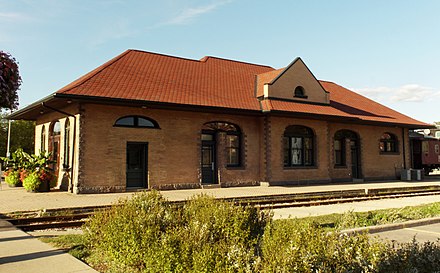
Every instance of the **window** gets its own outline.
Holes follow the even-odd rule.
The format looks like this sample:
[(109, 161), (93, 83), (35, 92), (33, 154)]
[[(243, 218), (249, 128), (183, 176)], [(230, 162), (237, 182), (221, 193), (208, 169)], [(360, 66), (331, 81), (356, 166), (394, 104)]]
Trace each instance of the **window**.
[(344, 166), (346, 165), (345, 158), (345, 139), (335, 139), (334, 142), (335, 163), (336, 166)]
[(52, 127), (50, 131), (51, 131), (51, 136), (56, 136), (60, 135), (61, 131), (61, 126), (59, 121), (56, 121), (52, 123), (51, 126)]
[(227, 157), (227, 165), (230, 166), (239, 166), (240, 164), (240, 138), (238, 134), (227, 134), (227, 147), (226, 145), (228, 159)]
[(350, 144), (352, 145), (358, 138), (357, 134), (355, 132), (348, 130), (340, 130), (335, 133), (334, 138), (334, 162), (335, 166), (340, 166), (338, 167), (347, 166), (346, 153), (346, 149), (347, 141), (351, 141)]
[(154, 120), (146, 117), (138, 116), (128, 116), (120, 118), (115, 122), (114, 126), (117, 127), (123, 127), (142, 128), (155, 128), (159, 129), (159, 127), (158, 123)]
[(40, 152), (45, 152), (46, 150), (46, 130), (44, 125), (42, 125), (41, 137)]
[(65, 126), (64, 137), (64, 158), (63, 167), (67, 169), (70, 165), (70, 122), (68, 117), (66, 120)]
[(48, 150), (51, 154), (52, 155), (51, 159), (55, 162), (50, 166), (57, 174), (58, 170), (60, 161), (60, 142), (61, 126), (60, 122), (57, 120), (52, 122), (49, 128), (49, 145)]
[(384, 133), (381, 137), (379, 144), (379, 146), (380, 152), (385, 153), (394, 153), (398, 152), (397, 147), (397, 139), (394, 134), (388, 133)]
[[(209, 122), (204, 125), (203, 130), (205, 132), (226, 132), (226, 143), (225, 147), (226, 151), (226, 163), (228, 167), (237, 167), (241, 166), (241, 132), (238, 126), (230, 123), (224, 122)], [(202, 140), (205, 140), (205, 134), (202, 134)], [(212, 134), (207, 134), (210, 135), (214, 139)]]
[(303, 98), (307, 98), (306, 94), (305, 96), (305, 91), (303, 87), (301, 86), (297, 86), (294, 91), (294, 97)]
[(284, 167), (307, 166), (314, 166), (314, 136), (313, 132), (310, 128), (302, 126), (288, 126), (285, 131), (283, 140), (284, 152)]

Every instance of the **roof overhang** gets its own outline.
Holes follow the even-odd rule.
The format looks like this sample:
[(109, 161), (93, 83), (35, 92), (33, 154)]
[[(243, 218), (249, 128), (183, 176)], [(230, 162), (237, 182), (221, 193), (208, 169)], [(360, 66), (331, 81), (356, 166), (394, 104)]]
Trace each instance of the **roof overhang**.
[(428, 124), (427, 125), (415, 124), (408, 124), (398, 123), (391, 121), (387, 122), (381, 121), (373, 121), (363, 120), (359, 118), (355, 117), (347, 117), (330, 115), (320, 114), (316, 114), (296, 112), (290, 112), (284, 111), (272, 110), (267, 113), (271, 113), (272, 115), (292, 117), (301, 118), (305, 118), (317, 120), (322, 120), (335, 122), (342, 123), (356, 124), (363, 125), (378, 126), (391, 127), (395, 127), (413, 129), (431, 129), (436, 127)]
[(164, 109), (185, 111), (235, 114), (259, 116), (268, 115), (283, 116), (300, 118), (304, 118), (354, 124), (378, 126), (395, 127), (414, 129), (435, 129), (435, 125), (425, 124), (410, 124), (398, 123), (391, 121), (387, 122), (381, 121), (371, 121), (365, 120), (355, 117), (344, 117), (331, 115), (296, 112), (281, 111), (273, 110), (265, 112), (260, 110), (238, 109), (222, 107), (218, 107), (198, 105), (190, 105), (138, 100), (115, 98), (99, 97), (54, 93), (36, 102), (14, 112), (5, 118), (15, 120), (35, 120), (43, 114), (54, 111), (52, 109), (61, 109), (74, 102), (85, 103), (105, 104), (109, 105)]
[(14, 120), (35, 120), (43, 114), (53, 111), (53, 108), (58, 109), (63, 109), (66, 105), (74, 103), (85, 103), (102, 104), (118, 106), (123, 106), (149, 108), (186, 111), (201, 112), (223, 113), (230, 114), (253, 115), (253, 116), (264, 115), (260, 110), (240, 109), (221, 107), (197, 105), (191, 105), (140, 100), (88, 96), (54, 93), (36, 102), (14, 112), (6, 117), (7, 119)]

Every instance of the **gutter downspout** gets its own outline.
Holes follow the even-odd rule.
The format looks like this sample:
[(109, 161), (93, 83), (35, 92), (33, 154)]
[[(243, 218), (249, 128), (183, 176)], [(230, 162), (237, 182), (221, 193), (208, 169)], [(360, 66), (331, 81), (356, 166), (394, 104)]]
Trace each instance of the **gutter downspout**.
[(73, 117), (74, 121), (73, 130), (73, 137), (72, 156), (72, 161), (70, 173), (71, 177), (71, 182), (69, 186), (68, 191), (73, 192), (73, 187), (74, 169), (75, 153), (76, 133), (76, 118), (74, 115), (55, 108), (49, 106), (44, 103), (46, 102), (42, 102), (41, 104), (43, 107), (54, 111), (68, 116)]
[(404, 169), (407, 169), (406, 160), (406, 151), (405, 134), (405, 128), (402, 127), (402, 135), (403, 157), (403, 165)]

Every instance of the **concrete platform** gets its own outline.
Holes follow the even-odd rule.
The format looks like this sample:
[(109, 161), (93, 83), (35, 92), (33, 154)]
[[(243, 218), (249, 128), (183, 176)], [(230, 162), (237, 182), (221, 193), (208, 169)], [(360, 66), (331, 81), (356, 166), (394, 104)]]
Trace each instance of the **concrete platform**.
[(46, 244), (22, 231), (15, 228), (10, 224), (4, 220), (0, 220), (0, 273), (87, 273), (98, 272), (79, 260), (64, 252), (56, 249)]

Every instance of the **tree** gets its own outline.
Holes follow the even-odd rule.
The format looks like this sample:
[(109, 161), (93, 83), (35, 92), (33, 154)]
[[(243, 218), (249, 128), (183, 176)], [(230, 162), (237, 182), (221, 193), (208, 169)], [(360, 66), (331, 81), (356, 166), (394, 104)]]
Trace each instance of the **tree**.
[(8, 53), (0, 51), (0, 109), (6, 108), (12, 110), (18, 108), (18, 91), (22, 82), (21, 76), (19, 74), (18, 64), (15, 59)]
[[(11, 121), (11, 128), (10, 151), (11, 153), (18, 149), (18, 148), (22, 148), (25, 152), (30, 153), (34, 153), (35, 126), (35, 122), (31, 121), (18, 120), (16, 121)], [(6, 154), (7, 139), (8, 133), (8, 120), (4, 119), (5, 114), (1, 114), (0, 129), (0, 156), (5, 156)]]

